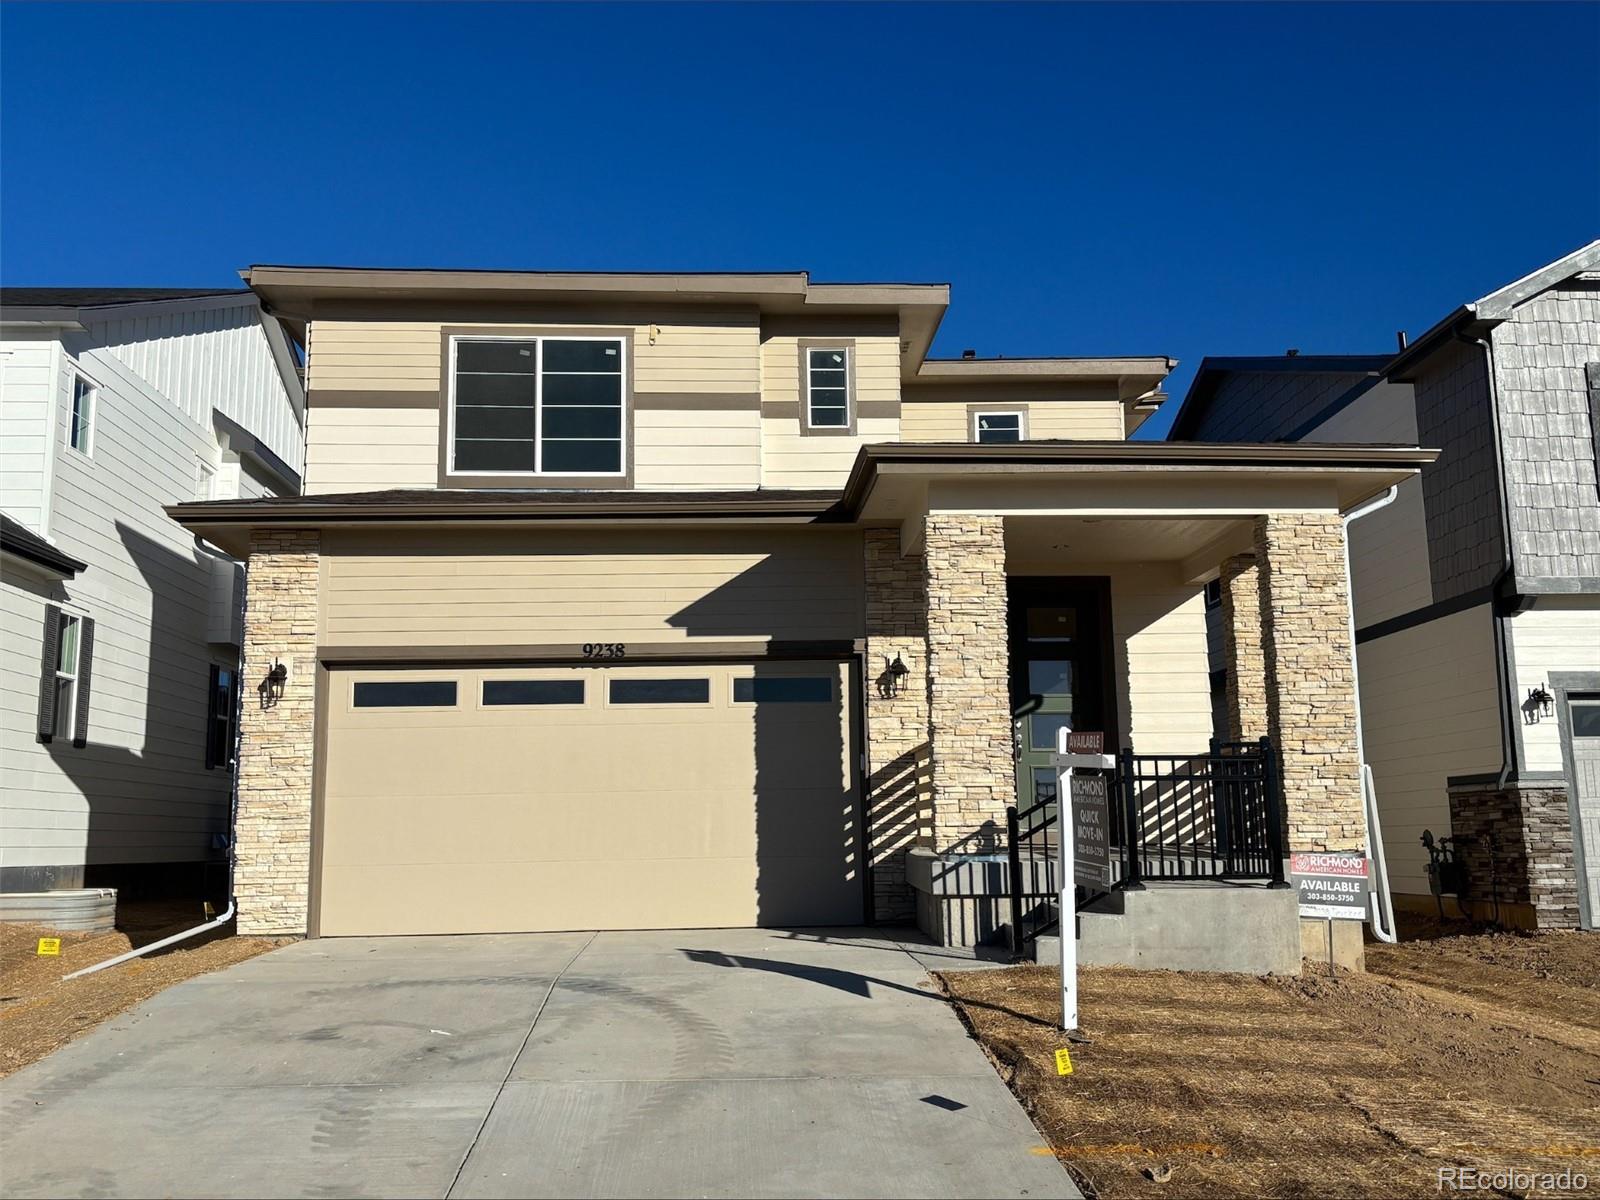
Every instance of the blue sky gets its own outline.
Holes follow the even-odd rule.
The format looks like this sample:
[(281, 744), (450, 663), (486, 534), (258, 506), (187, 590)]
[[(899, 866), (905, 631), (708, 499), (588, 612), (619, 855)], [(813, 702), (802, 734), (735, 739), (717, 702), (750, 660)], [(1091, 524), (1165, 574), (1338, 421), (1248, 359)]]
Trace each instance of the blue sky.
[(1600, 4), (917, 6), (117, 5), (5, 3), (0, 15), (0, 273), (7, 284), (230, 285), (249, 262), (636, 270), (809, 269), (816, 280), (948, 280), (954, 299), (935, 348), (938, 354), (1169, 354), (1185, 360), (1171, 386), (1177, 398), (1203, 354), (1386, 352), (1400, 327), (1417, 333), (1454, 307), (1600, 235)]

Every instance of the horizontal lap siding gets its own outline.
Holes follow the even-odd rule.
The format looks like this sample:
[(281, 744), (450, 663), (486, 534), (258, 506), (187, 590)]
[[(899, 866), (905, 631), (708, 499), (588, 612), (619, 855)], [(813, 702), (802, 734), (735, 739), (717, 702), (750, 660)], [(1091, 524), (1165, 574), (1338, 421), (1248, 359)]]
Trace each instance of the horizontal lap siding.
[(801, 433), (802, 391), (799, 366), (799, 343), (802, 338), (820, 340), (835, 336), (854, 342), (855, 404), (900, 405), (900, 364), (897, 334), (850, 335), (833, 328), (807, 332), (802, 326), (787, 324), (765, 330), (761, 347), (762, 401), (766, 405), (783, 404), (788, 411), (776, 415), (769, 410), (761, 418), (762, 460), (762, 486), (777, 488), (842, 488), (862, 444), (900, 440), (900, 416), (859, 416), (855, 436)]
[(853, 639), (863, 635), (860, 535), (848, 531), (770, 530), (739, 533), (585, 531), (414, 537), (383, 542), (359, 535), (330, 532), (325, 542), (321, 641), (335, 646), (498, 645), (576, 645), (590, 641), (647, 643), (765, 639), (792, 640)]
[[(636, 406), (633, 431), (636, 486), (642, 489), (747, 488), (759, 485), (759, 423), (755, 405), (761, 382), (755, 314), (698, 314), (673, 325), (651, 320), (651, 314), (632, 312), (584, 321), (560, 315), (511, 322), (464, 318), (441, 323), (374, 320), (318, 320), (312, 324), (309, 381), (314, 393), (308, 428), (307, 492), (320, 494), (402, 487), (437, 487), (440, 409), (416, 407), (422, 396), (439, 397), (443, 380), (442, 338), (445, 324), (486, 328), (505, 323), (509, 334), (534, 327), (593, 328), (597, 334), (625, 327), (633, 332), (632, 377)], [(746, 409), (706, 408), (703, 397), (727, 397), (730, 404), (748, 401)], [(364, 392), (362, 406), (340, 407), (339, 392)], [(403, 404), (372, 406), (372, 394), (388, 392)], [(672, 407), (673, 397), (682, 397), (682, 407)]]
[[(1511, 617), (1510, 636), (1517, 676), (1513, 700), (1519, 705), (1533, 688), (1542, 685), (1548, 687), (1551, 674), (1562, 672), (1600, 672), (1600, 610), (1592, 597), (1573, 597), (1570, 602), (1584, 607), (1555, 607), (1564, 601), (1554, 597), (1541, 600), (1541, 607)], [(1521, 725), (1527, 770), (1560, 772), (1565, 770), (1560, 738), (1561, 721), (1548, 717), (1535, 724)]]
[(1110, 402), (1032, 402), (1027, 405), (1029, 438), (1033, 440), (1052, 439), (1075, 440), (1108, 440), (1119, 441), (1124, 439), (1124, 416), (1121, 404)]
[(1451, 832), (1447, 780), (1451, 776), (1493, 772), (1501, 765), (1491, 615), (1484, 605), (1360, 644), (1358, 656), (1365, 750), (1373, 773), (1392, 888), (1397, 892), (1426, 895), (1426, 854), (1418, 841), (1425, 828), (1442, 837)]
[(51, 455), (53, 447), (57, 342), (43, 338), (34, 340), (7, 340), (0, 344), (0, 509), (36, 532), (47, 533), (47, 522)]
[(1105, 573), (1111, 576), (1113, 638), (1116, 644), (1118, 690), (1124, 710), (1122, 727), (1135, 752), (1143, 754), (1192, 754), (1205, 752), (1213, 731), (1204, 603), (1201, 591), (1174, 578), (1171, 568), (1115, 565), (1105, 568), (1087, 568), (1086, 573)]

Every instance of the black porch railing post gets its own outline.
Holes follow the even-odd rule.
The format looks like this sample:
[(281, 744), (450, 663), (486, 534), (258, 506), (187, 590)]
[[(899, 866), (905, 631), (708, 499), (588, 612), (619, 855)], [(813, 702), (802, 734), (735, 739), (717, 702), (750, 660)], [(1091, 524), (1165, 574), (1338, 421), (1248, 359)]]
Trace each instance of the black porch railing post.
[(1006, 808), (1008, 848), (1008, 880), (1010, 911), (1010, 947), (1013, 958), (1021, 958), (1023, 950), (1023, 936), (1021, 927), (1023, 903), (1023, 886), (1021, 876), (1021, 861), (1018, 810), (1014, 805)]
[(1287, 886), (1284, 876), (1284, 859), (1285, 847), (1283, 831), (1284, 799), (1275, 747), (1269, 738), (1263, 737), (1257, 742), (1261, 756), (1266, 808), (1267, 841), (1269, 845), (1268, 865), (1273, 887)]
[(1131, 748), (1124, 748), (1119, 755), (1119, 773), (1122, 785), (1124, 813), (1124, 856), (1123, 887), (1128, 890), (1143, 890), (1142, 877), (1142, 822), (1139, 807), (1134, 757)]
[(1238, 869), (1232, 831), (1232, 811), (1234, 800), (1234, 785), (1231, 778), (1231, 763), (1225, 761), (1219, 740), (1213, 737), (1209, 744), (1210, 751), (1208, 765), (1209, 787), (1216, 852), (1215, 858), (1220, 858), (1223, 875), (1231, 875)]

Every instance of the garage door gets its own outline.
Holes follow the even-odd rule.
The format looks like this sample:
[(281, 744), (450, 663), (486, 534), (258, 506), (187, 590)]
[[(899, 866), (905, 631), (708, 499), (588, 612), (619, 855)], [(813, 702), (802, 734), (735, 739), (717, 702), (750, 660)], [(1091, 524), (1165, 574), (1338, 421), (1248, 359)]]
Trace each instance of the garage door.
[(850, 672), (843, 663), (776, 664), (333, 671), (324, 704), (327, 741), (320, 814), (318, 924), (324, 935), (857, 924), (864, 914), (852, 744)]

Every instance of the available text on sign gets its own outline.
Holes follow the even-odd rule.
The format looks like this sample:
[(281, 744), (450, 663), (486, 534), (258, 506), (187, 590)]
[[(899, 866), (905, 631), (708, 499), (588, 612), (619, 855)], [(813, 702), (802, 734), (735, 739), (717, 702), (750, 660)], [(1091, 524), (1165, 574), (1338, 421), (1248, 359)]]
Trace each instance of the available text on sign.
[(1313, 852), (1296, 852), (1290, 856), (1291, 882), (1297, 893), (1300, 916), (1308, 918), (1364, 920), (1367, 909), (1368, 866), (1366, 858), (1360, 854)]

